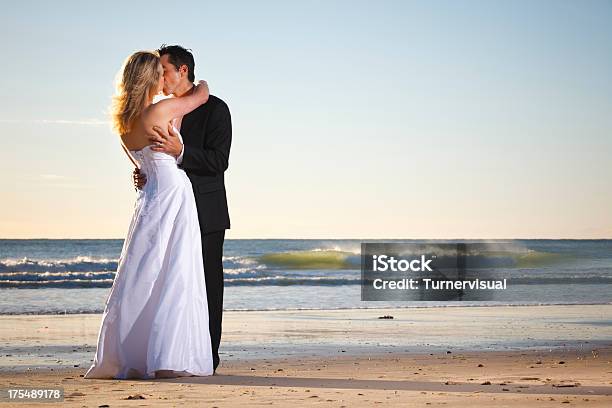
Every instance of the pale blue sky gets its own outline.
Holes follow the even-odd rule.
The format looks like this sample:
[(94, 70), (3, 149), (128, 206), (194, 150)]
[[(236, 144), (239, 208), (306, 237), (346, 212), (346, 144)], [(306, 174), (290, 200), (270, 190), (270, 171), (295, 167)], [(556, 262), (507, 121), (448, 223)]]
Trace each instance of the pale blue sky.
[(196, 58), (196, 77), (208, 80), (212, 93), (227, 101), (233, 117), (234, 137), (226, 180), (232, 225), (227, 238), (573, 238), (612, 237), (612, 76), (612, 1), (463, 1), (179, 2), (186, 5), (172, 10), (172, 2), (42, 2), (22, 1), (4, 5), (0, 21), (3, 62), (0, 67), (0, 131), (4, 148), (0, 177), (3, 188), (0, 204), (0, 237), (49, 237), (124, 238), (135, 198), (130, 179), (132, 167), (105, 121), (115, 75), (125, 57), (136, 50), (157, 48), (161, 43), (178, 43), (192, 49)]

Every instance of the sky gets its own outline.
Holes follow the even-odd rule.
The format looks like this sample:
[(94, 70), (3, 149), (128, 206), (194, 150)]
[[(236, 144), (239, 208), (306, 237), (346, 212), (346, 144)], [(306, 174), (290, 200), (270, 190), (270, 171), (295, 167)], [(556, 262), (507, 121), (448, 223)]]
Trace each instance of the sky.
[(0, 137), (4, 152), (0, 165), (0, 238), (125, 238), (137, 197), (131, 183), (132, 166), (107, 120), (115, 76), (126, 56), (137, 50), (158, 48), (162, 43), (180, 44), (194, 51), (197, 77), (208, 81), (212, 93), (227, 102), (232, 115), (233, 137), (228, 170), (225, 175), (231, 223), (225, 238), (476, 238), (612, 238), (612, 1), (354, 1), (234, 2), (230, 1), (132, 2), (24, 1), (3, 4), (0, 22), (3, 61), (0, 65)]

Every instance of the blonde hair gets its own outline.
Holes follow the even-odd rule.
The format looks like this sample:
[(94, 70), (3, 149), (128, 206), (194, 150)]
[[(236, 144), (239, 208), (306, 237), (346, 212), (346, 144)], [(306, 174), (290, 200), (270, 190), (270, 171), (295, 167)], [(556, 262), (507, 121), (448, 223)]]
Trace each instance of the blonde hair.
[(141, 114), (147, 101), (152, 98), (153, 94), (157, 91), (160, 75), (159, 69), (160, 59), (158, 52), (154, 51), (137, 51), (126, 59), (117, 77), (116, 93), (113, 99), (111, 111), (113, 127), (116, 132), (120, 135), (124, 135), (130, 131), (136, 117)]

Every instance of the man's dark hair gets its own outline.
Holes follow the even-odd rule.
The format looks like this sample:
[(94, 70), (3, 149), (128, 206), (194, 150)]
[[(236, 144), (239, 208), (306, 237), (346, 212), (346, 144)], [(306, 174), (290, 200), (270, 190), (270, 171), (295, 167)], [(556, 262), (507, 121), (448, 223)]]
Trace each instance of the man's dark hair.
[(195, 78), (194, 71), (195, 65), (194, 58), (191, 52), (190, 53), (191, 49), (186, 49), (178, 45), (170, 45), (162, 44), (158, 50), (160, 57), (166, 54), (169, 55), (168, 59), (170, 63), (174, 65), (178, 71), (182, 65), (186, 65), (188, 70), (188, 81), (194, 82)]

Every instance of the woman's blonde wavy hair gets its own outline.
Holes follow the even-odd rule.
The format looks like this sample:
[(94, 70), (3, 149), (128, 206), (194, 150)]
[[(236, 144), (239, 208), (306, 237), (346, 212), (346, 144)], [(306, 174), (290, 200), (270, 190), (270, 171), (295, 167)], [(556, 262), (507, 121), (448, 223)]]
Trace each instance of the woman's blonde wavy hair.
[(146, 102), (155, 95), (159, 81), (160, 75), (159, 69), (160, 59), (159, 55), (157, 51), (138, 51), (127, 58), (117, 76), (116, 93), (113, 99), (111, 110), (113, 128), (120, 136), (130, 132), (135, 118), (142, 113)]

